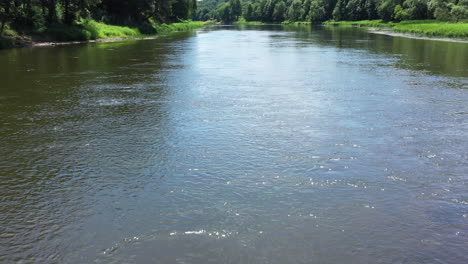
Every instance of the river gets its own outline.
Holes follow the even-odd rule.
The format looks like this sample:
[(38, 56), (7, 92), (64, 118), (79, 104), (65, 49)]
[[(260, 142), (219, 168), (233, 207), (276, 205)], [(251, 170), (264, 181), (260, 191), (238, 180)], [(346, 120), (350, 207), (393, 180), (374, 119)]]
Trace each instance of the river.
[(468, 263), (468, 44), (396, 37), (369, 33), (362, 29), (336, 27), (213, 26), (191, 32), (181, 32), (146, 40), (0, 50), (0, 263), (378, 263)]

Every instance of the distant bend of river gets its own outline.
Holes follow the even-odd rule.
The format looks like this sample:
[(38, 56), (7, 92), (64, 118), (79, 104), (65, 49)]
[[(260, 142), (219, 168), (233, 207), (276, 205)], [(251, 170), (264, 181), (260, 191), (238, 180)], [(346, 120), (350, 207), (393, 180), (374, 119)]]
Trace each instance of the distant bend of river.
[(1, 50), (0, 58), (0, 263), (328, 263), (468, 263), (468, 44), (412, 39), (372, 34), (357, 28), (256, 26), (238, 27), (214, 26), (191, 32), (176, 33), (149, 40)]

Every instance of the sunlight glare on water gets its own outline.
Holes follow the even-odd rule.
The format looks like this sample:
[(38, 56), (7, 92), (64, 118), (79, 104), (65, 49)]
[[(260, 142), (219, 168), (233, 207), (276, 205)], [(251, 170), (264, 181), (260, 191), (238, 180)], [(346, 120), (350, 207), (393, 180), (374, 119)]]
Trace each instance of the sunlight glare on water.
[(224, 27), (214, 26), (193, 32), (177, 33), (151, 40), (6, 50), (0, 51), (0, 135), (1, 139), (0, 158), (0, 263), (372, 263), (466, 263), (468, 239), (468, 140), (468, 44), (399, 38), (372, 34), (355, 28)]

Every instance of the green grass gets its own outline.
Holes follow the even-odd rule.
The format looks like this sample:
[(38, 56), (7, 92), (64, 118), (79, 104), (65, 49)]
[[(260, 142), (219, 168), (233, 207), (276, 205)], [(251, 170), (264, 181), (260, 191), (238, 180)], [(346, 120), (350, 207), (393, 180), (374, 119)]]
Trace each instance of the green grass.
[(323, 23), (324, 25), (343, 26), (350, 26), (369, 27), (391, 27), (395, 25), (395, 23), (393, 22), (384, 22), (381, 20), (363, 20), (361, 21), (327, 21)]
[(74, 25), (53, 25), (39, 32), (24, 32), (25, 36), (19, 34), (15, 31), (7, 28), (0, 38), (0, 48), (9, 48), (19, 46), (31, 45), (31, 36), (34, 41), (39, 42), (56, 42), (79, 41), (83, 41), (100, 39), (119, 38), (138, 38), (161, 33), (165, 33), (175, 31), (185, 31), (196, 28), (200, 28), (213, 22), (204, 22), (184, 21), (179, 23), (167, 24), (148, 23), (134, 27), (130, 27), (111, 25), (106, 24), (92, 20), (83, 20)]
[(288, 20), (284, 21), (280, 24), (287, 25), (310, 25), (317, 24), (319, 23), (315, 23), (306, 21), (297, 21), (295, 22), (287, 21)]
[(266, 25), (269, 24), (264, 22), (258, 21), (250, 21), (240, 20), (232, 23), (235, 25)]
[(176, 31), (185, 31), (197, 28), (201, 28), (207, 24), (211, 24), (213, 22), (204, 23), (206, 22), (194, 21), (183, 21), (185, 22), (166, 24), (157, 24), (153, 23), (153, 27), (154, 27), (157, 33), (164, 33)]
[(84, 23), (83, 22), (83, 26), (85, 30), (91, 33), (91, 39), (110, 38), (126, 38), (139, 37), (143, 34), (137, 28), (133, 28), (125, 27), (121, 26), (109, 25), (91, 20)]
[(431, 37), (465, 38), (468, 38), (468, 22), (464, 21), (458, 23), (444, 22), (433, 20), (410, 20), (397, 23), (393, 22), (384, 22), (380, 20), (365, 20), (361, 21), (329, 21), (322, 23), (326, 25), (351, 26), (376, 27), (391, 27), (395, 32), (408, 33)]
[(428, 36), (433, 37), (438, 37), (461, 38), (468, 38), (468, 23), (455, 23), (443, 22), (432, 20), (421, 20), (417, 21), (403, 21), (397, 24), (392, 29), (397, 32), (409, 33)]
[(52, 26), (45, 30), (43, 33), (45, 40), (50, 41), (80, 41), (100, 39), (109, 38), (131, 38), (143, 36), (137, 28), (132, 28), (120, 26), (109, 25), (91, 20), (87, 20), (75, 25), (68, 26), (66, 25), (60, 25)]

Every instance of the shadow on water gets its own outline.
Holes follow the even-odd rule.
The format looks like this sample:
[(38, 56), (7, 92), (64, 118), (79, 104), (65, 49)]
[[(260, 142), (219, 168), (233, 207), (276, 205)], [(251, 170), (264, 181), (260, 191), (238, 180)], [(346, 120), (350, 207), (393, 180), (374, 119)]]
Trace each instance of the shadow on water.
[[(150, 185), (135, 185), (136, 178), (141, 178), (157, 186), (162, 176), (169, 173), (160, 164), (164, 164), (170, 145), (158, 150), (151, 147), (166, 145), (171, 132), (166, 130), (167, 117), (166, 110), (168, 92), (164, 78), (166, 69), (174, 68), (169, 59), (183, 52), (172, 47), (173, 43), (183, 42), (195, 33), (178, 33), (155, 40), (129, 41), (50, 47), (41, 47), (5, 50), (0, 51), (0, 136), (1, 140), (0, 157), (0, 190), (1, 194), (0, 231), (2, 235), (0, 262), (31, 261), (42, 262), (63, 260), (63, 254), (79, 240), (67, 240), (67, 234), (80, 232), (86, 224), (82, 219), (89, 216), (89, 210), (101, 190), (108, 188), (125, 195), (131, 195), (131, 188), (142, 188)], [(91, 246), (90, 251), (102, 250)], [(129, 174), (128, 167), (133, 167), (133, 172)]]
[(448, 263), (464, 263), (467, 237), (466, 215), (466, 90), (450, 88), (465, 86), (466, 62), (458, 60), (447, 66), (433, 49), (466, 55), (466, 47), (449, 43), (403, 39), (371, 34), (358, 29), (261, 26), (238, 30), (234, 27), (211, 27), (190, 33), (177, 33), (152, 40), (134, 41), (0, 51), (0, 143), (0, 262), (89, 263), (155, 262), (172, 263), (424, 263), (443, 258)]

